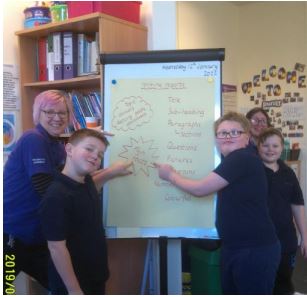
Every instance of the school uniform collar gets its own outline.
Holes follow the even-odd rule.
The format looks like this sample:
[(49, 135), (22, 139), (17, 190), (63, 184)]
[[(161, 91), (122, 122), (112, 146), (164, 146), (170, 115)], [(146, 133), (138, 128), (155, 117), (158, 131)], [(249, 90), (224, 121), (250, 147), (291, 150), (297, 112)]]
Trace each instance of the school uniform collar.
[(286, 171), (288, 170), (288, 166), (285, 164), (283, 160), (279, 159), (278, 158), (277, 162), (279, 166), (279, 169), (275, 172), (270, 168), (264, 165), (265, 169), (272, 174), (274, 174), (282, 171)]
[(55, 174), (55, 178), (61, 181), (67, 185), (71, 188), (73, 189), (77, 189), (81, 187), (82, 187), (87, 184), (88, 180), (91, 178), (90, 175), (86, 175), (85, 177), (85, 181), (84, 183), (80, 183), (80, 182), (74, 180), (68, 176), (63, 174), (62, 172), (56, 172)]
[(279, 170), (284, 170), (282, 171), (287, 170), (289, 169), (288, 165), (282, 160), (280, 159), (277, 161), (279, 166)]
[(250, 140), (249, 141), (246, 147), (246, 148), (250, 150), (250, 152), (251, 152), (256, 155), (260, 155), (258, 153), (258, 149), (256, 145)]
[(241, 152), (250, 152), (250, 150), (246, 147), (242, 147), (244, 148), (239, 148), (229, 153), (227, 156)]

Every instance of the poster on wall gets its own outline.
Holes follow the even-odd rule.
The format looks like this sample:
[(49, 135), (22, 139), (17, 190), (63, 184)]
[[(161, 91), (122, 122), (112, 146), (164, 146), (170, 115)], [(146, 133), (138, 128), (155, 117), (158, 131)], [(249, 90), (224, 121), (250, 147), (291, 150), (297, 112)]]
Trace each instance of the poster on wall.
[(6, 110), (19, 110), (20, 108), (20, 103), (19, 82), (19, 69), (17, 66), (13, 65), (4, 64), (3, 67), (3, 109)]
[(237, 86), (235, 85), (226, 84), (222, 84), (222, 113), (225, 114), (228, 112), (233, 111), (237, 111)]
[(17, 134), (16, 131), (16, 113), (14, 112), (5, 112), (4, 110), (3, 117), (3, 150), (4, 154), (8, 154), (11, 153), (16, 143)]
[(244, 97), (244, 107), (242, 107), (244, 111), (251, 109), (255, 107), (260, 107), (267, 111), (273, 126), (281, 131), (284, 137), (288, 139), (291, 145), (296, 145), (303, 146), (304, 128), (304, 120), (306, 116), (305, 104), (306, 98), (306, 85), (307, 85), (305, 64), (296, 61), (291, 68), (281, 65), (271, 65), (260, 70), (259, 73), (255, 73), (249, 80), (241, 83), (240, 95)]

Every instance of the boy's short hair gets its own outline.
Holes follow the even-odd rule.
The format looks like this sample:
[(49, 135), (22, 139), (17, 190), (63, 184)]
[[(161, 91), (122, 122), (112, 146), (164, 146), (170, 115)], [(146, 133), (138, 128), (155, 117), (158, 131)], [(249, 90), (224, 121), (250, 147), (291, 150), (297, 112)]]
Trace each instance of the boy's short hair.
[(106, 147), (109, 145), (109, 142), (105, 136), (100, 132), (92, 129), (84, 128), (76, 131), (69, 137), (68, 142), (74, 145), (78, 144), (81, 141), (88, 137), (93, 137), (98, 139), (102, 142), (103, 142)]
[(238, 122), (242, 127), (245, 133), (249, 133), (250, 129), (250, 123), (246, 117), (242, 114), (235, 112), (228, 112), (217, 120), (215, 121), (214, 126), (214, 131), (216, 135), (216, 133), (218, 128), (221, 123), (225, 121), (231, 121)]
[(281, 131), (275, 128), (269, 127), (271, 128), (264, 129), (260, 134), (258, 138), (258, 142), (257, 143), (258, 146), (266, 141), (267, 138), (275, 135), (279, 137), (281, 141), (281, 144), (284, 145), (284, 139), (282, 134)]
[(263, 114), (266, 118), (268, 126), (268, 127), (272, 127), (271, 120), (268, 114), (263, 108), (259, 107), (256, 107), (252, 109), (247, 112), (246, 117), (249, 121), (253, 116), (253, 115), (259, 112)]
[(66, 106), (67, 110), (69, 114), (69, 122), (72, 122), (73, 116), (73, 109), (71, 100), (69, 96), (69, 94), (64, 91), (60, 90), (48, 90), (40, 93), (35, 97), (33, 107), (33, 121), (36, 126), (39, 122), (39, 119), (42, 108), (43, 110), (49, 104), (56, 104), (60, 102), (64, 102)]

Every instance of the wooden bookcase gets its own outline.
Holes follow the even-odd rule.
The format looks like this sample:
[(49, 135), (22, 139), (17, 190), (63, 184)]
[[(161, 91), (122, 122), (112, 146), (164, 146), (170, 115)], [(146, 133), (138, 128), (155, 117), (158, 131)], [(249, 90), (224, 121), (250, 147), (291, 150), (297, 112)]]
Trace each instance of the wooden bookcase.
[(100, 53), (104, 53), (122, 51), (143, 51), (147, 49), (147, 31), (146, 27), (119, 19), (102, 13), (94, 13), (70, 19), (60, 22), (47, 24), (24, 30), (15, 33), (18, 37), (20, 73), (20, 83), (22, 130), (24, 131), (33, 127), (32, 114), (32, 110), (33, 100), (37, 94), (45, 90), (52, 89), (62, 89), (67, 91), (76, 90), (80, 92), (86, 93), (90, 91), (96, 91), (101, 92), (101, 75), (93, 75), (78, 77), (72, 79), (41, 82), (37, 80), (37, 42), (39, 37), (46, 36), (53, 32), (57, 32), (70, 31), (78, 33), (88, 33), (99, 32)]
[[(53, 89), (61, 89), (67, 91), (75, 90), (83, 93), (87, 93), (91, 91), (102, 92), (101, 87), (102, 78), (101, 75), (93, 75), (77, 77), (71, 79), (51, 81), (38, 82), (37, 67), (37, 46), (38, 38), (45, 36), (53, 32), (57, 32), (70, 31), (78, 33), (88, 33), (99, 32), (100, 53), (131, 51), (142, 51), (147, 50), (147, 27), (129, 22), (101, 13), (93, 13), (59, 22), (48, 24), (16, 32), (18, 38), (20, 71), (21, 116), (23, 132), (24, 131), (33, 127), (32, 112), (33, 101), (36, 95), (44, 90)], [(113, 239), (108, 240), (109, 260), (109, 264), (111, 276), (107, 284), (107, 294), (139, 294), (142, 277), (146, 245), (146, 239)]]

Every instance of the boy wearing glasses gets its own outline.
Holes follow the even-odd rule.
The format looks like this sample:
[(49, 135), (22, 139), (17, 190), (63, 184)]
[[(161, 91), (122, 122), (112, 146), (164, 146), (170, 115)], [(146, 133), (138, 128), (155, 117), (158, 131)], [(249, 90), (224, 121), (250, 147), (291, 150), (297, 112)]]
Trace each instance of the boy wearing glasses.
[[(105, 282), (109, 275), (107, 259), (107, 249), (104, 230), (102, 223), (102, 206), (96, 186), (91, 175), (99, 169), (105, 151), (109, 143), (105, 137), (99, 132), (91, 129), (82, 129), (75, 132), (69, 139), (65, 147), (67, 155), (65, 166), (61, 173), (56, 173), (54, 181), (48, 189), (42, 201), (40, 210), (43, 232), (48, 242), (48, 246), (52, 260), (49, 277), (51, 293), (56, 295), (67, 294), (78, 294), (99, 295), (105, 293)], [(125, 170), (119, 167), (117, 171), (113, 169), (113, 177), (122, 176), (132, 173), (126, 168)]]
[(265, 173), (261, 160), (245, 147), (248, 146), (250, 123), (243, 115), (233, 112), (229, 112), (216, 121), (214, 127), (216, 138), (216, 145), (224, 158), (218, 167), (206, 177), (198, 180), (188, 179), (177, 173), (173, 167), (167, 164), (156, 164), (160, 177), (186, 192), (198, 197), (206, 196), (218, 191), (216, 222), (217, 229), (222, 242), (221, 256), (222, 280), (223, 294), (272, 294), (275, 277), (280, 257), (280, 247), (273, 224), (270, 218), (267, 205), (268, 192)]

